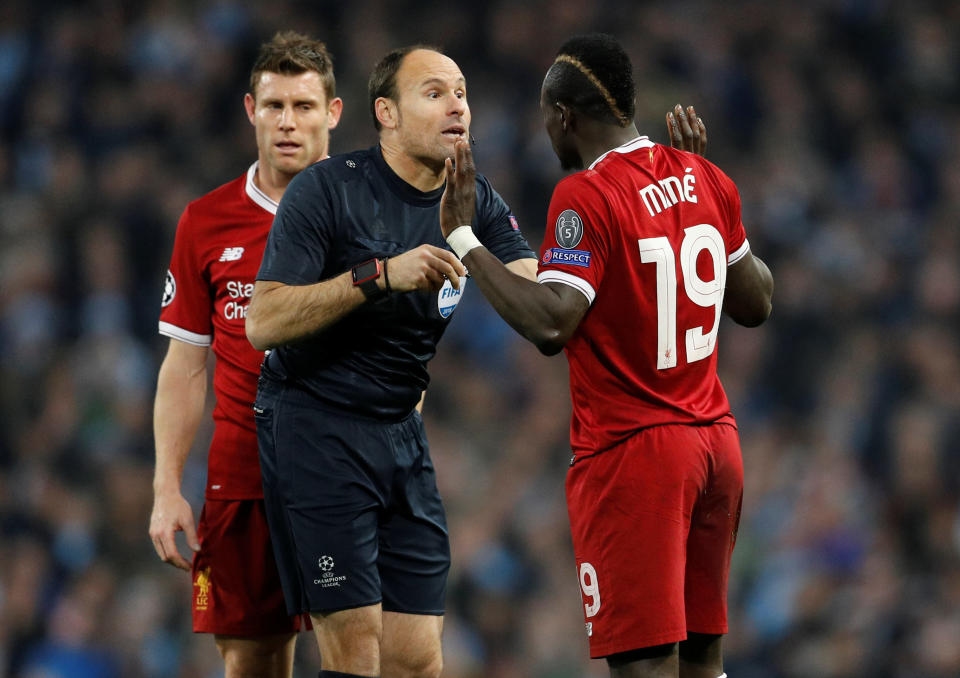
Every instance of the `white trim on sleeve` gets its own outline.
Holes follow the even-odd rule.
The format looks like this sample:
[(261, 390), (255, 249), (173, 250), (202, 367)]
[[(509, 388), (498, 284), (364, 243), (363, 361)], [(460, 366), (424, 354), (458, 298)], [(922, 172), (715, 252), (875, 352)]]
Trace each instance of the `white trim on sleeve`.
[(564, 272), (556, 270), (545, 270), (538, 274), (538, 282), (542, 284), (548, 282), (558, 282), (573, 287), (582, 293), (587, 299), (589, 304), (592, 304), (596, 295), (594, 288), (585, 280), (574, 275)]
[(176, 339), (192, 345), (204, 347), (211, 346), (212, 335), (204, 335), (191, 332), (164, 321), (159, 321), (159, 334)]
[(259, 161), (255, 161), (250, 167), (247, 172), (246, 183), (245, 189), (248, 196), (258, 205), (271, 214), (276, 215), (278, 207), (278, 203), (273, 200), (257, 187), (254, 181)]
[(745, 239), (742, 245), (735, 251), (729, 254), (727, 261), (728, 266), (734, 264), (745, 256), (749, 252), (750, 248), (748, 240)]

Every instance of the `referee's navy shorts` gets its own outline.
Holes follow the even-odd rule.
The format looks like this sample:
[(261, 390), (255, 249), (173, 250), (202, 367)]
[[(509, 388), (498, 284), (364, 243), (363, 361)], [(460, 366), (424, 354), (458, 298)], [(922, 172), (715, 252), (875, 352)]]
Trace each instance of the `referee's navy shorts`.
[(266, 513), (286, 604), (289, 614), (330, 612), (381, 603), (385, 611), (442, 616), (450, 555), (446, 520), (420, 414), (415, 411), (399, 422), (386, 422), (324, 410), (313, 396), (297, 388), (261, 379), (255, 408)]

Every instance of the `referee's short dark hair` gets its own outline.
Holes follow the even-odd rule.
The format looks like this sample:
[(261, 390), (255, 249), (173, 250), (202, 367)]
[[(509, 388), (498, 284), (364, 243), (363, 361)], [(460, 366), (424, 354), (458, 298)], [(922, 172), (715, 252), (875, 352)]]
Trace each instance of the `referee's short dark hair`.
[(594, 119), (625, 127), (633, 122), (635, 111), (635, 87), (630, 59), (616, 39), (608, 34), (596, 33), (572, 37), (561, 46), (545, 85), (550, 97)]
[(376, 100), (381, 97), (388, 98), (396, 101), (398, 97), (396, 82), (396, 77), (403, 60), (409, 53), (421, 49), (443, 53), (442, 49), (435, 46), (423, 44), (418, 44), (395, 49), (383, 57), (375, 66), (368, 81), (368, 94), (370, 110), (375, 127), (379, 131), (382, 126), (377, 118), (375, 104)]

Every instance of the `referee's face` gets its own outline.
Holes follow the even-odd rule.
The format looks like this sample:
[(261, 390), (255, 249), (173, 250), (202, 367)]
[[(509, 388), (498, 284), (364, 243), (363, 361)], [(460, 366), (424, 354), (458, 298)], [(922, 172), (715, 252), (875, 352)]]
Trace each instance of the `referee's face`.
[(465, 79), (456, 63), (448, 57), (437, 52), (422, 49), (413, 51), (405, 57), (397, 73), (397, 121), (396, 130), (401, 148), (405, 153), (429, 166), (442, 168), (445, 158), (454, 156), (454, 144), (459, 139), (468, 139), (471, 116), (467, 100)]

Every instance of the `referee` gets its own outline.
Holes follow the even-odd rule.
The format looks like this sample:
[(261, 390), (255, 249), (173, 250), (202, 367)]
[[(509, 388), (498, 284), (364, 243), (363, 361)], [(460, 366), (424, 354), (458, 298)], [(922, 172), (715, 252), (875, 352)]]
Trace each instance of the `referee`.
[[(469, 138), (470, 116), (465, 79), (455, 62), (435, 49), (416, 46), (392, 51), (377, 64), (369, 80), (370, 109), (379, 135), (379, 146), (327, 159), (303, 171), (287, 188), (273, 224), (247, 315), (246, 334), (256, 349), (272, 349), (263, 364), (255, 409), (267, 516), (289, 613), (311, 613), (321, 655), (321, 678), (391, 675), (436, 677), (442, 668), (441, 633), (450, 550), (445, 518), (419, 410), (429, 380), (426, 368), (463, 292), (467, 272), (438, 229), (446, 159), (453, 157), (455, 142)], [(472, 230), (482, 243), (513, 272), (534, 281), (537, 262), (503, 199), (478, 174)]]

